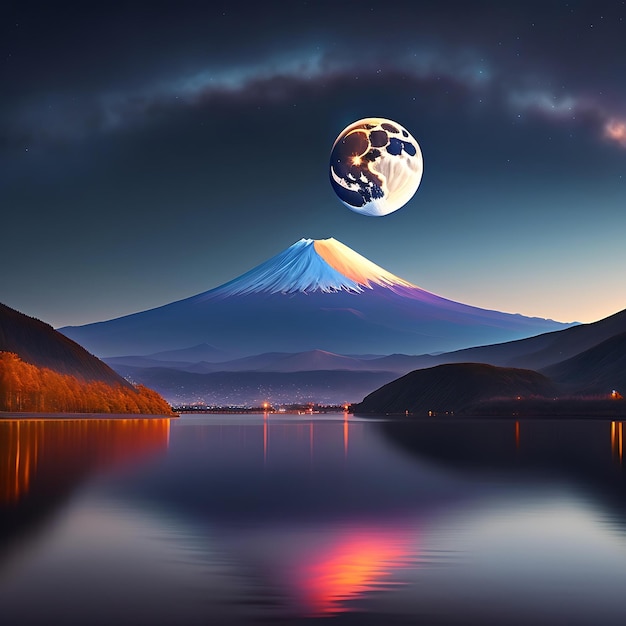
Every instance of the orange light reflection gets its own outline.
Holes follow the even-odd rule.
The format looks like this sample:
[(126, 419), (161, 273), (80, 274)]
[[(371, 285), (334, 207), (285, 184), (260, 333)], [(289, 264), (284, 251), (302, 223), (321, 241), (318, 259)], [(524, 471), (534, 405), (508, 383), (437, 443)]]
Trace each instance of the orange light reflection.
[(393, 530), (364, 530), (353, 532), (344, 531), (336, 541), (325, 550), (318, 552), (313, 559), (300, 567), (291, 581), (297, 587), (295, 591), (305, 612), (312, 616), (322, 616), (346, 611), (345, 602), (359, 598), (370, 592), (383, 589), (394, 582), (389, 580), (395, 570), (407, 567), (412, 562), (411, 557), (416, 551), (415, 538), (412, 533), (404, 533)]
[(611, 449), (614, 450), (615, 446), (616, 425), (616, 422), (612, 421), (611, 424)]
[(56, 476), (61, 480), (70, 475), (79, 476), (91, 471), (139, 458), (154, 451), (167, 449), (169, 439), (170, 419), (81, 419), (75, 420), (8, 420), (0, 422), (0, 505), (17, 502), (28, 493), (34, 482), (40, 479), (53, 484)]
[(613, 455), (617, 457), (621, 464), (623, 460), (623, 422), (619, 422), (611, 421), (611, 446), (613, 453)]

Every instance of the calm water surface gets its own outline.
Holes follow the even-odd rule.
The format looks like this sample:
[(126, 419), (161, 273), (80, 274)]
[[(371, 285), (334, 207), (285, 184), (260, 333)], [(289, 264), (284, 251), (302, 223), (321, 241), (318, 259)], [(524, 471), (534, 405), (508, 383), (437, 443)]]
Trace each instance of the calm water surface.
[(0, 421), (0, 624), (160, 625), (175, 624), (445, 624), (622, 625), (626, 619), (626, 492), (623, 467), (623, 423), (607, 421), (455, 421), (414, 423), (320, 416), (185, 416), (178, 420)]

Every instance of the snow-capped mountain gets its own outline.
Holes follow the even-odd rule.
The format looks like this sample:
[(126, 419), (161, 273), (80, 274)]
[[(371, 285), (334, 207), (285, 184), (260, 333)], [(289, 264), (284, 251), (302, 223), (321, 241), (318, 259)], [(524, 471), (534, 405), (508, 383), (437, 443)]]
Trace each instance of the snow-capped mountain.
[(104, 322), (60, 330), (99, 356), (138, 355), (208, 343), (232, 355), (243, 356), (275, 351), (294, 352), (321, 350), (342, 354), (388, 354), (392, 353), (419, 354), (451, 350), (517, 339), (563, 328), (567, 325), (555, 321), (481, 309), (442, 298), (390, 273), (333, 238), (322, 240), (303, 239), (241, 276), (212, 290), (154, 309)]
[(417, 287), (388, 272), (333, 238), (323, 240), (302, 239), (272, 258), (239, 277), (207, 293), (213, 295), (240, 295), (254, 293), (277, 293), (290, 294), (298, 292), (308, 293), (318, 291), (329, 293), (341, 291), (360, 293), (377, 285), (390, 288), (399, 287)]

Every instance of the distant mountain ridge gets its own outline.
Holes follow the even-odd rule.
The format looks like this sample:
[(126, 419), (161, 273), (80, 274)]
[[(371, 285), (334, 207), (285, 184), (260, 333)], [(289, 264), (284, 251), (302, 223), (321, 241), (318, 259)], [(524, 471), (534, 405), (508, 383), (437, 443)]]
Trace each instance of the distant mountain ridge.
[[(415, 356), (396, 354), (381, 357), (369, 354), (346, 356), (317, 350), (298, 353), (273, 352), (220, 362), (173, 362), (138, 356), (106, 359), (117, 371), (156, 388), (172, 401), (182, 397), (179, 390), (185, 389), (189, 399), (211, 398), (218, 402), (235, 397), (234, 389), (250, 388), (249, 380), (264, 380), (267, 398), (272, 398), (272, 390), (283, 398), (296, 379), (301, 389), (305, 387), (309, 378), (314, 377), (320, 382), (324, 376), (326, 388), (320, 384), (315, 388), (327, 397), (340, 402), (360, 400), (359, 393), (365, 395), (374, 388), (412, 371), (447, 364), (474, 362), (509, 368), (511, 363), (522, 362), (546, 376), (558, 387), (558, 394), (596, 394), (606, 397), (613, 389), (623, 392), (626, 388), (626, 310), (602, 320), (514, 342), (478, 347), (444, 354)], [(204, 392), (210, 388), (211, 375), (219, 384), (219, 393), (214, 390), (208, 396)], [(177, 372), (170, 377), (176, 380), (175, 385), (162, 374), (166, 369)], [(180, 357), (193, 355), (193, 349), (179, 351)], [(263, 376), (273, 372), (273, 387)], [(346, 372), (352, 372), (355, 376), (345, 377)], [(372, 389), (367, 389), (366, 384), (373, 384)], [(550, 407), (540, 407), (545, 413)]]
[(149, 358), (160, 361), (185, 362), (191, 362), (206, 361), (217, 362), (229, 360), (232, 356), (225, 352), (205, 343), (187, 348), (160, 352), (150, 355), (145, 355)]
[[(114, 368), (125, 366), (146, 368), (155, 367), (166, 367), (177, 370), (198, 373), (227, 372), (295, 372), (327, 370), (356, 371), (373, 371), (377, 370), (394, 371), (400, 371), (392, 368), (377, 367), (379, 359), (361, 359), (318, 350), (298, 353), (285, 353), (281, 352), (267, 353), (226, 361), (210, 362), (202, 360), (197, 362), (185, 361), (179, 362), (163, 358), (162, 360), (152, 357), (133, 356), (104, 358), (106, 362)], [(182, 355), (189, 354), (185, 351), (176, 351)], [(160, 353), (165, 356), (170, 353)]]
[(333, 238), (324, 240), (304, 239), (232, 281), (201, 294), (153, 309), (112, 320), (76, 327), (64, 327), (61, 331), (100, 356), (145, 355), (206, 343), (234, 357), (273, 352), (304, 352), (318, 350), (339, 354), (372, 353), (377, 354), (439, 352), (521, 338), (563, 328), (569, 325), (549, 320), (486, 310), (452, 301), (424, 290), (383, 269)]
[(363, 397), (372, 390), (394, 379), (398, 375), (391, 372), (336, 370), (295, 371), (291, 372), (243, 371), (190, 372), (164, 367), (139, 368), (120, 365), (118, 371), (128, 377), (154, 389), (175, 406), (191, 403), (202, 403), (215, 406), (259, 406), (264, 402), (283, 404), (314, 402), (324, 404), (343, 404)]
[(541, 370), (545, 375), (562, 384), (565, 388), (581, 394), (605, 394), (613, 390), (618, 390), (626, 397), (626, 331), (609, 338), (594, 346), (558, 363), (552, 365)]
[[(404, 374), (412, 370), (448, 363), (477, 362), (506, 367), (520, 367), (530, 369), (542, 370), (593, 348), (602, 342), (611, 340), (626, 332), (626, 309), (593, 323), (581, 324), (561, 330), (514, 341), (476, 347), (433, 355), (390, 354), (385, 356), (368, 354), (343, 355), (317, 350), (298, 352), (270, 352), (237, 359), (222, 359), (222, 352), (219, 359), (194, 359), (201, 347), (194, 347), (171, 352), (142, 356), (112, 357), (104, 360), (111, 365), (132, 365), (138, 367), (170, 366), (176, 369), (199, 372), (232, 371), (300, 371), (319, 369), (338, 369), (386, 371)], [(180, 361), (169, 358), (170, 354), (180, 356)], [(293, 363), (295, 368), (285, 369), (287, 363)]]
[[(475, 347), (428, 357), (424, 366), (457, 362), (480, 362), (500, 366), (525, 368), (538, 370), (572, 357), (626, 331), (626, 309), (593, 323), (581, 324), (564, 329), (510, 342)], [(415, 359), (425, 359), (425, 354)]]
[[(625, 413), (626, 379), (626, 310), (600, 321), (516, 342), (461, 351), (436, 358), (449, 359), (447, 363), (413, 371), (375, 390), (353, 409), (358, 413), (401, 413), (407, 411), (420, 416), (430, 411), (452, 412), (456, 414), (478, 414), (566, 416), (619, 416)], [(540, 371), (502, 366), (516, 361), (532, 365)], [(463, 358), (483, 359), (482, 363), (454, 361)], [(523, 387), (531, 379), (533, 386)], [(483, 362), (491, 358), (491, 365)]]

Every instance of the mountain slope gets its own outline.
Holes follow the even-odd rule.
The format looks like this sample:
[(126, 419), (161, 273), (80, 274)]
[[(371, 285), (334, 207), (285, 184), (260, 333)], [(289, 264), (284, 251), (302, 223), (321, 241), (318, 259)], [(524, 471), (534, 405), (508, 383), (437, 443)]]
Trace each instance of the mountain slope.
[(41, 367), (45, 367), (64, 374), (69, 374), (85, 381), (100, 381), (110, 384), (117, 384), (130, 388), (130, 384), (122, 378), (106, 364), (87, 352), (83, 347), (55, 330), (49, 325), (41, 321), (23, 314), (3, 304), (0, 304), (0, 352), (11, 352), (17, 354), (23, 362)]
[[(576, 325), (565, 329), (519, 340), (492, 345), (486, 345), (442, 354), (434, 356), (408, 357), (415, 367), (448, 363), (467, 362), (478, 362), (507, 367), (518, 367), (538, 370), (563, 361), (583, 352), (611, 338), (626, 332), (626, 309), (613, 315), (593, 323)], [(380, 369), (385, 369), (386, 357), (379, 360)]]
[(168, 414), (172, 411), (165, 401), (149, 388), (136, 388), (83, 348), (44, 323), (0, 304), (0, 411), (50, 413), (68, 412), (87, 413)]
[(237, 357), (268, 352), (303, 352), (317, 350), (341, 354), (360, 353), (422, 353), (449, 350), (526, 337), (567, 326), (554, 321), (486, 310), (454, 302), (428, 292), (386, 271), (334, 239), (317, 241), (303, 240), (236, 279), (207, 292), (154, 309), (104, 322), (60, 330), (100, 356), (144, 355), (206, 342)]
[(158, 361), (185, 362), (193, 362), (206, 361), (217, 362), (230, 360), (230, 356), (222, 351), (205, 343), (182, 349), (160, 352), (154, 354), (146, 355), (148, 357)]
[(608, 339), (589, 349), (561, 362), (545, 368), (542, 372), (571, 391), (580, 394), (610, 394), (613, 389), (626, 396), (626, 331)]
[[(227, 361), (209, 362), (204, 360), (193, 362), (183, 362), (155, 359), (154, 355), (145, 357), (140, 356), (110, 357), (104, 359), (110, 366), (117, 370), (119, 366), (130, 366), (143, 368), (158, 367), (165, 367), (178, 370), (197, 373), (258, 371), (273, 372), (286, 372), (328, 370), (358, 371), (378, 369), (369, 365), (368, 361), (336, 354), (319, 350), (307, 351), (309, 352), (291, 353), (276, 352), (260, 354)], [(182, 354), (185, 351), (176, 351)]]

